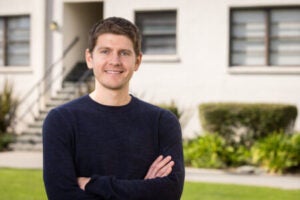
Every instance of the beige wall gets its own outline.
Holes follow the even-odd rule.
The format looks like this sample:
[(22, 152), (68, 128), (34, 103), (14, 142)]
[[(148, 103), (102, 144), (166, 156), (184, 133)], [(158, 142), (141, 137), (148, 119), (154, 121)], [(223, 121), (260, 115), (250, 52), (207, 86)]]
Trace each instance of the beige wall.
[[(184, 136), (189, 137), (200, 132), (201, 128), (199, 123), (197, 106), (203, 102), (221, 102), (225, 101), (291, 103), (297, 105), (300, 112), (300, 67), (284, 67), (256, 69), (242, 68), (229, 69), (228, 63), (229, 37), (229, 9), (232, 7), (296, 5), (300, 6), (300, 0), (200, 0), (106, 0), (102, 1), (98, 0), (50, 0), (52, 8), (46, 8), (49, 12), (45, 13), (45, 0), (0, 0), (0, 15), (17, 14), (28, 14), (32, 17), (31, 54), (31, 65), (24, 70), (12, 69), (7, 70), (0, 69), (0, 86), (6, 76), (14, 81), (17, 91), (20, 95), (34, 84), (44, 71), (45, 67), (57, 60), (62, 54), (64, 47), (78, 34), (82, 39), (79, 44), (64, 62), (59, 64), (54, 73), (60, 73), (63, 67), (71, 67), (78, 61), (84, 59), (83, 55), (86, 44), (85, 36), (94, 19), (102, 16), (101, 9), (92, 6), (91, 2), (103, 4), (103, 17), (116, 16), (121, 16), (133, 21), (135, 11), (169, 9), (177, 9), (177, 54), (172, 56), (165, 56), (153, 57), (145, 56), (139, 71), (135, 75), (132, 81), (131, 90), (133, 94), (153, 103), (157, 103), (175, 101), (185, 113), (186, 117), (190, 119), (184, 126)], [(52, 32), (47, 29), (49, 21), (56, 21), (61, 29)], [(300, 131), (300, 118), (299, 116), (295, 127)], [(61, 86), (58, 82), (53, 91)], [(47, 55), (45, 51), (45, 42), (47, 42)]]
[[(45, 20), (46, 13), (45, 12), (45, 0), (0, 0), (0, 16), (21, 15), (30, 15), (31, 30), (30, 31), (30, 66), (14, 67), (13, 66), (7, 67), (0, 67), (0, 90), (2, 90), (4, 80), (8, 79), (12, 83), (13, 83), (15, 94), (19, 99), (23, 97), (28, 90), (38, 81), (42, 75), (44, 71), (45, 59)], [(35, 99), (38, 94), (36, 92), (25, 101), (19, 109), (19, 114), (24, 110), (24, 106), (30, 102)]]
[[(191, 117), (189, 121), (184, 128), (184, 136), (189, 137), (200, 132), (201, 128), (199, 124), (198, 113), (198, 105), (203, 102), (221, 102), (225, 101), (244, 102), (262, 102), (289, 103), (297, 105), (300, 112), (300, 67), (288, 68), (289, 67), (256, 69), (236, 68), (236, 71), (230, 70), (228, 65), (229, 35), (229, 8), (239, 6), (244, 7), (253, 6), (300, 5), (300, 0), (246, 0), (242, 1), (238, 0), (207, 0), (203, 1), (193, 0), (186, 1), (182, 0), (149, 1), (145, 0), (134, 1), (128, 0), (110, 0), (105, 2), (105, 17), (118, 15), (134, 21), (134, 12), (144, 10), (177, 9), (178, 49), (178, 54), (171, 58), (166, 57), (150, 58), (144, 55), (144, 61), (139, 70), (135, 75), (133, 80), (131, 89), (134, 94), (154, 103), (169, 102), (173, 100), (185, 111), (187, 117)], [(298, 117), (296, 128), (300, 131), (300, 117)]]

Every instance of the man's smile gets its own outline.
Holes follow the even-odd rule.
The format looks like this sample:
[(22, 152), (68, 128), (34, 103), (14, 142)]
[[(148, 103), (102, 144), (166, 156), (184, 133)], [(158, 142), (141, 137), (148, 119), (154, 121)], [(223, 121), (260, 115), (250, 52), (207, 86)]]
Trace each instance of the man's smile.
[(105, 70), (106, 73), (111, 74), (120, 74), (124, 72), (125, 71), (119, 70)]

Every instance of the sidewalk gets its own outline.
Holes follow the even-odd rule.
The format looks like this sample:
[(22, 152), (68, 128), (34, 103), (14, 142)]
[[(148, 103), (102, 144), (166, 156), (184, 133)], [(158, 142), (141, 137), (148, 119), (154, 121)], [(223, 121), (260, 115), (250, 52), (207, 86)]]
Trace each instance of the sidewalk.
[[(265, 175), (267, 174), (259, 175), (247, 175), (235, 174), (219, 170), (204, 169), (186, 168), (186, 174), (185, 181), (204, 182), (214, 183), (235, 184), (243, 185), (262, 186), (271, 187), (285, 189), (300, 189), (300, 176), (295, 176), (287, 175), (283, 176), (275, 175)], [(42, 152), (2, 152), (0, 155), (0, 167), (19, 168), (23, 168), (42, 169)]]
[(243, 185), (258, 186), (271, 187), (283, 189), (300, 189), (300, 176), (282, 175), (284, 176), (276, 175), (269, 175), (265, 174), (259, 175), (248, 175), (236, 174), (223, 171), (219, 170), (208, 169), (204, 169), (186, 168), (186, 175), (185, 180), (193, 182), (206, 182), (213, 183), (236, 184)]

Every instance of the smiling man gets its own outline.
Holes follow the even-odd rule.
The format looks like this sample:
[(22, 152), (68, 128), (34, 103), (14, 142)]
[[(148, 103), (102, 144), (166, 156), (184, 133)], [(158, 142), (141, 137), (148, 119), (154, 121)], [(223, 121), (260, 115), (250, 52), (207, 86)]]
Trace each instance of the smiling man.
[(130, 22), (122, 18), (111, 17), (96, 23), (92, 28), (89, 35), (89, 46), (85, 53), (88, 67), (93, 70), (95, 78), (95, 90), (91, 93), (54, 109), (48, 114), (43, 127), (44, 183), (49, 200), (69, 200), (73, 199), (96, 200), (116, 199), (125, 200), (147, 200), (175, 200), (180, 199), (183, 187), (184, 177), (184, 169), (180, 126), (175, 116), (170, 112), (145, 102), (129, 94), (129, 82), (134, 73), (139, 68), (142, 59), (141, 48), (141, 40), (137, 27)]

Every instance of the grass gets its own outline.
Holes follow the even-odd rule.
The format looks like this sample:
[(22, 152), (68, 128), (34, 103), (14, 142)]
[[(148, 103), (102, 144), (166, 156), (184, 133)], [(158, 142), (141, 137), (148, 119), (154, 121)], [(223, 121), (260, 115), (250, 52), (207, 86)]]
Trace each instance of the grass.
[[(265, 200), (298, 200), (300, 195), (300, 190), (283, 190), (264, 187), (243, 186), (237, 185), (218, 184), (206, 183), (198, 183), (186, 182), (184, 188), (183, 196), (181, 200), (253, 200), (253, 199), (258, 200), (262, 199)], [(6, 200), (47, 200), (42, 179), (42, 174), (41, 170), (34, 170), (14, 169), (0, 168), (0, 193), (1, 199)]]
[(1, 199), (6, 200), (45, 200), (47, 199), (44, 188), (42, 177), (42, 170), (30, 170), (18, 169), (14, 169), (0, 168), (0, 193)]
[(229, 184), (220, 184), (204, 183), (186, 182), (184, 188), (183, 196), (181, 200), (200, 200), (198, 199), (205, 200), (262, 200), (260, 199), (267, 200), (299, 200), (300, 194), (300, 190), (284, 190), (272, 188), (264, 187), (245, 186)]

